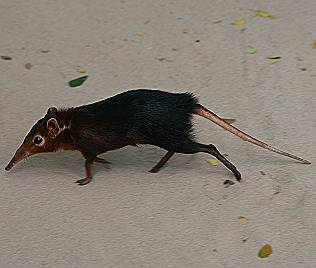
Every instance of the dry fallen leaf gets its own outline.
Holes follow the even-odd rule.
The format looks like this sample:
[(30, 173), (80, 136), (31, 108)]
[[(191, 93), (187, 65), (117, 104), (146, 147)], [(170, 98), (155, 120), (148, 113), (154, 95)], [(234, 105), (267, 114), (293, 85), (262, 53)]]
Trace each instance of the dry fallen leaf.
[(242, 221), (248, 221), (249, 219), (247, 217), (243, 216), (239, 216), (239, 220)]
[(1, 56), (1, 59), (6, 60), (12, 60), (12, 57), (8, 56)]
[(253, 47), (248, 47), (247, 50), (248, 53), (251, 54), (255, 54), (257, 51), (257, 49)]
[(272, 247), (270, 244), (266, 244), (259, 250), (258, 255), (258, 257), (263, 258), (269, 257), (272, 253), (273, 252)]
[(222, 20), (216, 20), (218, 21), (214, 21), (213, 24), (217, 24), (222, 22)]
[(29, 70), (34, 66), (30, 63), (27, 63), (23, 66), (27, 69)]
[(146, 18), (144, 22), (144, 24), (147, 24), (151, 22), (151, 19), (150, 18)]
[(212, 165), (215, 166), (216, 166), (220, 163), (219, 162), (217, 159), (213, 158), (209, 158), (208, 160), (207, 158), (207, 162)]
[(247, 20), (246, 22), (246, 19), (242, 18), (236, 21), (231, 22), (232, 25), (242, 25), (246, 24)]
[(81, 66), (77, 66), (77, 72), (82, 73), (86, 73), (87, 72), (86, 68), (85, 68)]
[(145, 33), (141, 31), (137, 31), (136, 33), (135, 31), (135, 35), (140, 36), (144, 36)]
[(225, 180), (223, 184), (225, 185), (225, 188), (229, 188), (228, 187), (235, 184), (233, 181), (226, 179), (228, 180)]
[(266, 58), (271, 59), (281, 59), (281, 56), (280, 56), (276, 54), (273, 54), (268, 57)]
[(316, 48), (316, 39), (313, 43), (313, 47)]
[(276, 54), (272, 54), (272, 55), (266, 58), (270, 59), (271, 64), (276, 64), (274, 63), (278, 62), (279, 58), (280, 60), (281, 58), (282, 57)]
[(256, 11), (256, 16), (263, 17), (271, 19), (275, 19), (276, 17), (272, 15), (267, 11), (261, 10), (256, 10), (255, 13)]

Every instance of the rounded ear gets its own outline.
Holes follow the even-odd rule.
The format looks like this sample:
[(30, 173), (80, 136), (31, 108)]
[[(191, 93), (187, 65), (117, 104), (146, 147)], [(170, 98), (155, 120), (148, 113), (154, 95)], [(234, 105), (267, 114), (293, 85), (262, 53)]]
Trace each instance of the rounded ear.
[(57, 112), (57, 108), (55, 107), (50, 107), (48, 110), (48, 112)]
[(47, 124), (48, 136), (53, 139), (57, 137), (56, 136), (60, 133), (60, 128), (58, 123), (56, 119), (54, 118), (50, 118), (47, 122)]
[(48, 107), (47, 114), (47, 115), (52, 114), (53, 114), (57, 113), (58, 109), (55, 107), (50, 107), (49, 109)]

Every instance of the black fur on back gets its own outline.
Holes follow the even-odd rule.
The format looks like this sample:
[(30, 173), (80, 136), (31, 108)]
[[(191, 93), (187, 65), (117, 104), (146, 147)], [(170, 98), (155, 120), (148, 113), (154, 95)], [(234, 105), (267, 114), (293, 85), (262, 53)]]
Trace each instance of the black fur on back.
[(197, 107), (198, 101), (196, 97), (191, 93), (172, 93), (156, 90), (138, 89), (124, 92), (104, 100), (84, 106), (78, 107), (73, 109), (72, 113), (70, 133), (77, 145), (85, 148), (94, 153), (99, 153), (119, 148), (127, 145), (150, 144), (158, 146), (168, 150), (175, 150), (194, 138), (193, 130), (191, 120), (192, 114)]

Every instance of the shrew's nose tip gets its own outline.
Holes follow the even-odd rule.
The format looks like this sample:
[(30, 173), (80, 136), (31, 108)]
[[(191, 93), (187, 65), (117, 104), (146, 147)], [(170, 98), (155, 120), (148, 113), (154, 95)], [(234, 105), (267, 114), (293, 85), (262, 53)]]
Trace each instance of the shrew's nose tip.
[(14, 165), (15, 164), (10, 162), (5, 168), (6, 171), (9, 171)]

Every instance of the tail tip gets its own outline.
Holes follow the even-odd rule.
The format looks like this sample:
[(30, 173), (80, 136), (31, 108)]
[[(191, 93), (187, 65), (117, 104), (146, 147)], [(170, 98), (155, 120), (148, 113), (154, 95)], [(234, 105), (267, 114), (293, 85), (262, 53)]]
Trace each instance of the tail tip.
[(303, 160), (302, 163), (305, 164), (310, 164), (312, 163), (306, 160)]

